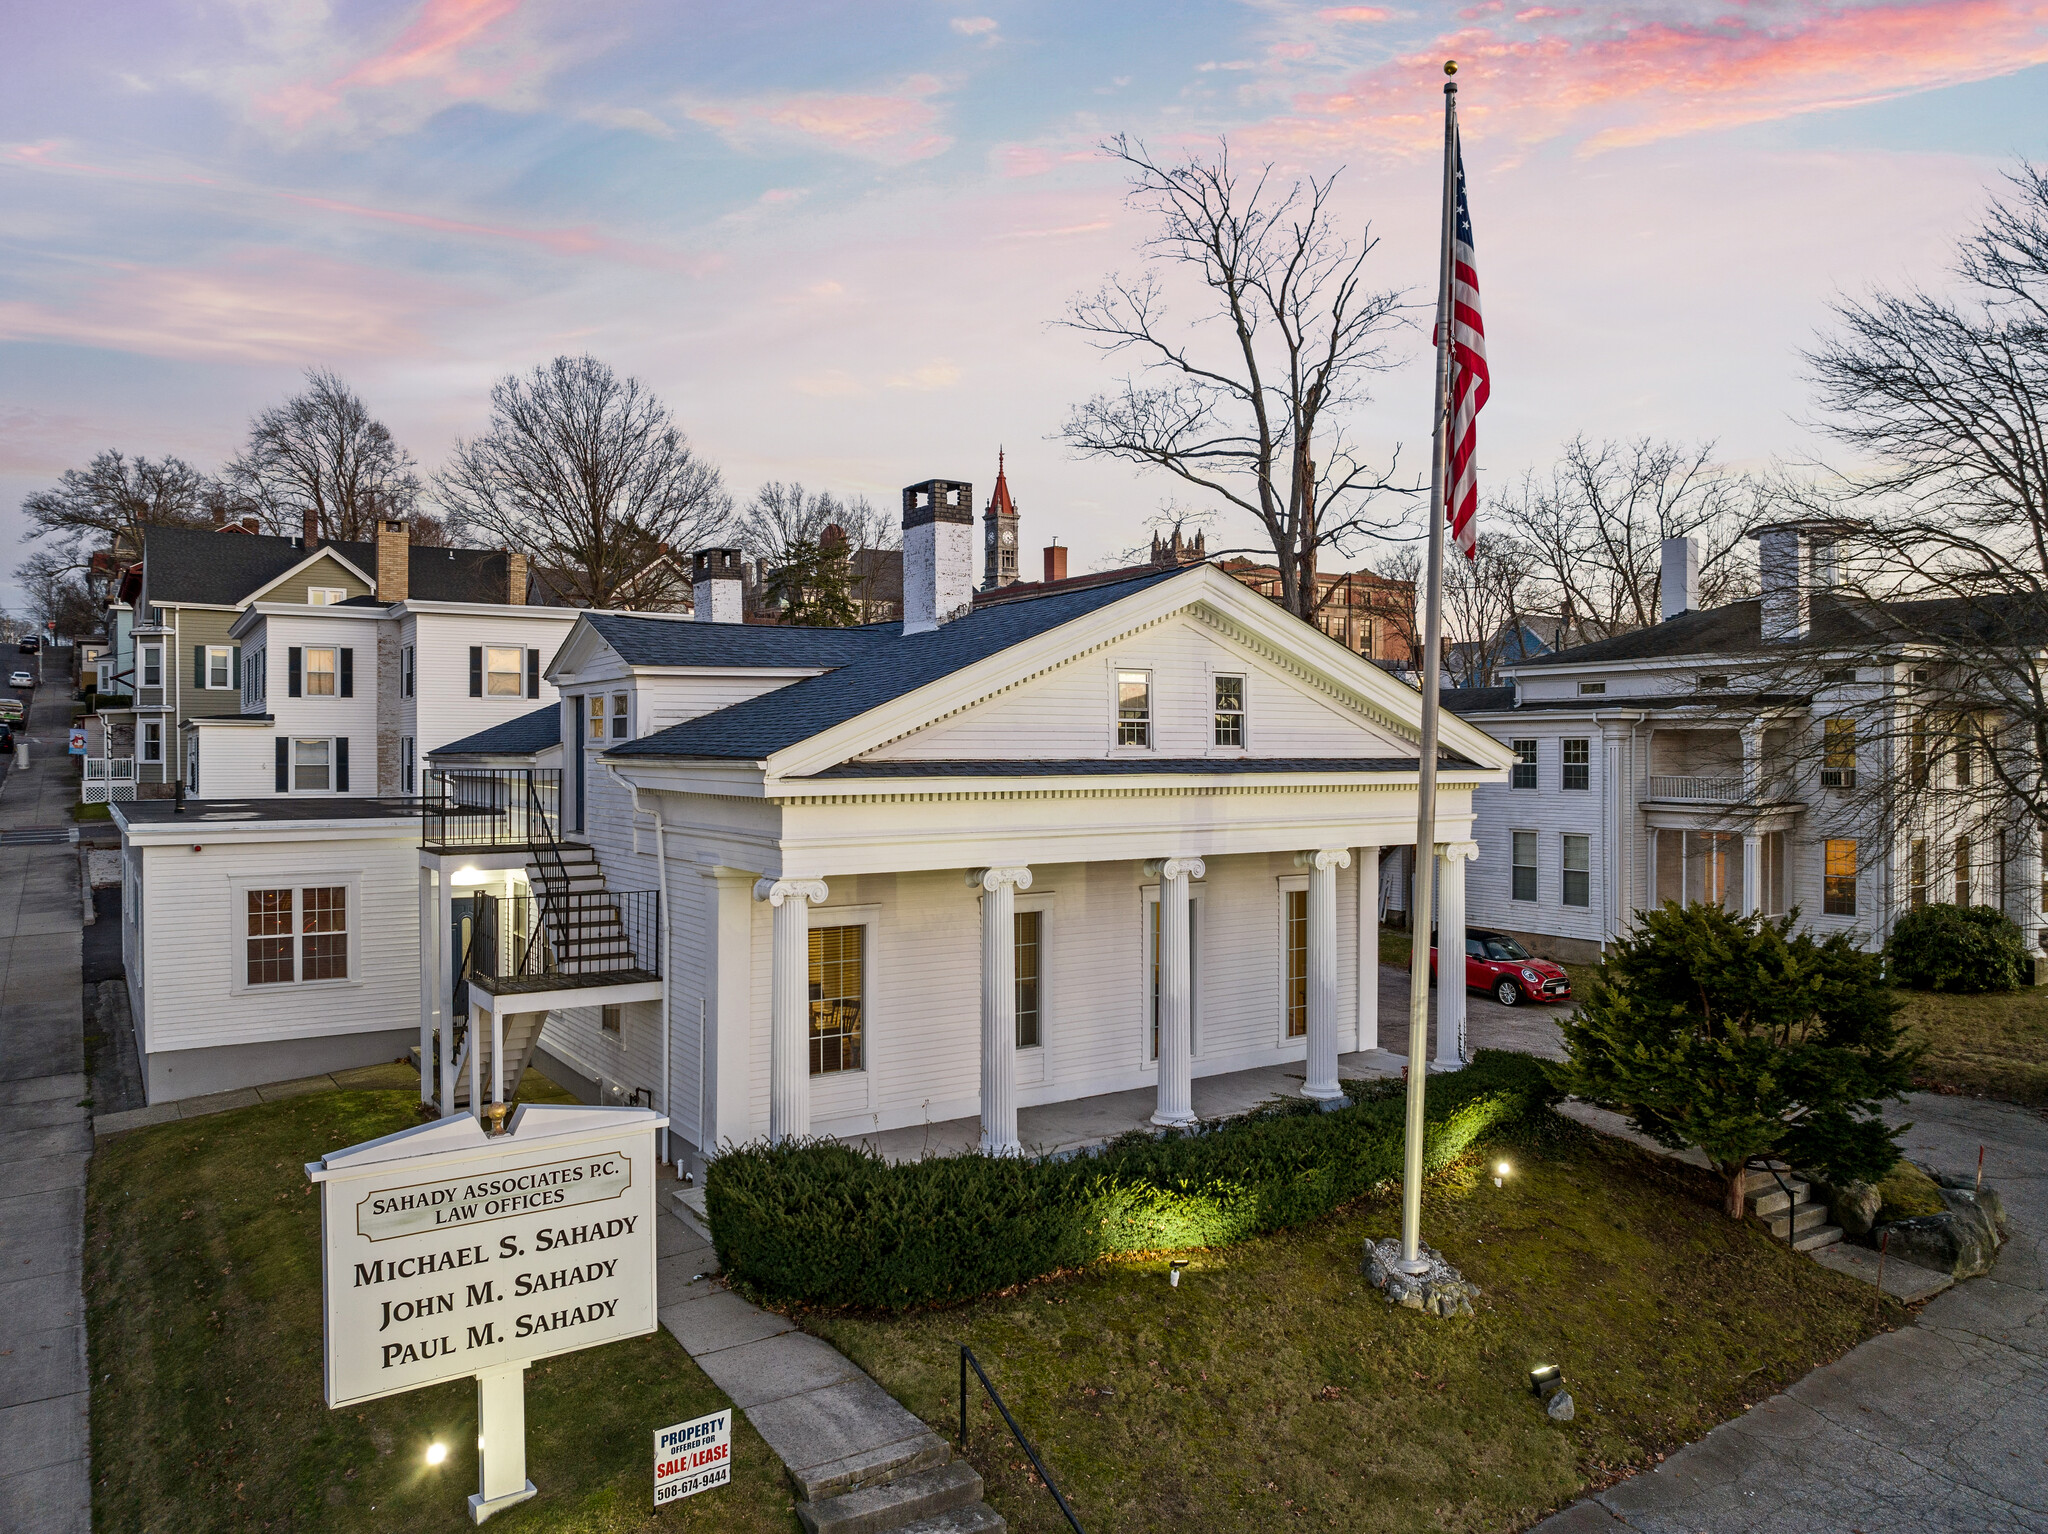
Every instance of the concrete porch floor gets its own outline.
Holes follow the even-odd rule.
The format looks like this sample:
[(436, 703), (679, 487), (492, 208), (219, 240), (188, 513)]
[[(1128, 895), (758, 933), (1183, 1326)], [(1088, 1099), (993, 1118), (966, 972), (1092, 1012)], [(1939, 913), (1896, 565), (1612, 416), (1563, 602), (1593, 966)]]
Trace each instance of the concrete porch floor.
[[(1147, 1087), (1019, 1109), (1019, 1137), (1027, 1152), (1042, 1154), (1097, 1145), (1133, 1129), (1148, 1127), (1157, 1099), (1155, 1089)], [(1495, 1048), (1562, 1059), (1556, 1018), (1569, 1012), (1569, 1005), (1504, 1008), (1483, 993), (1467, 993), (1467, 1040), (1471, 1049)], [(1274, 1097), (1296, 1097), (1306, 1076), (1302, 1062), (1293, 1062), (1195, 1078), (1191, 1096), (1193, 1112), (1203, 1121), (1238, 1115)], [(1382, 965), (1380, 975), (1380, 1038), (1387, 1047), (1341, 1055), (1340, 1080), (1398, 1078), (1406, 1063), (1409, 972)], [(967, 1117), (879, 1132), (842, 1137), (845, 1143), (867, 1145), (892, 1161), (971, 1152), (979, 1144), (980, 1119)], [(1431, 995), (1430, 1053), (1435, 1052), (1435, 994)]]

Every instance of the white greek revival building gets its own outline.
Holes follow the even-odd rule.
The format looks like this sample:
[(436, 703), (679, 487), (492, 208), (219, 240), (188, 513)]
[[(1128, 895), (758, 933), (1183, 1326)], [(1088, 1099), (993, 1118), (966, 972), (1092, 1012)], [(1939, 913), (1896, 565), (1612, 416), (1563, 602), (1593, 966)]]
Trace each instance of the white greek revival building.
[[(509, 1071), (527, 1047), (589, 1093), (652, 1102), (697, 1150), (766, 1137), (853, 1135), (978, 1116), (986, 1149), (1017, 1149), (1019, 1108), (1141, 1088), (1156, 1092), (1155, 1123), (1189, 1123), (1195, 1077), (1296, 1062), (1306, 1097), (1337, 1098), (1340, 1054), (1378, 1046), (1378, 938), (1382, 855), (1415, 843), (1420, 699), (1414, 690), (1225, 575), (1203, 565), (974, 591), (968, 487), (933, 481), (905, 492), (905, 621), (856, 629), (810, 630), (716, 621), (739, 607), (699, 590), (696, 619), (586, 612), (544, 672), (561, 704), (435, 755), (436, 782), (475, 811), (430, 819), (421, 859), (422, 1057), (443, 1060), (442, 1091), (465, 1086), (457, 1035), (496, 1039)], [(1511, 752), (1480, 730), (1446, 717), (1438, 828), (1442, 924), (1459, 952), (1475, 787), (1506, 782)], [(1437, 993), (1439, 1058), (1458, 1055), (1466, 997), (1456, 986)], [(735, 563), (706, 550), (697, 572), (711, 586)]]

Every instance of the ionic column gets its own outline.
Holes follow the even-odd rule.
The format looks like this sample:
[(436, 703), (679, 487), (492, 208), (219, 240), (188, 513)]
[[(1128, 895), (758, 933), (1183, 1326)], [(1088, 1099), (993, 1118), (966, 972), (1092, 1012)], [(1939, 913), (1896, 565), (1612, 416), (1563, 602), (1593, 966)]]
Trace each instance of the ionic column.
[(1761, 909), (1761, 854), (1762, 838), (1759, 833), (1750, 832), (1743, 835), (1743, 863), (1741, 893), (1741, 915), (1746, 918)]
[(774, 908), (771, 965), (771, 1061), (769, 1138), (772, 1144), (809, 1134), (809, 1058), (808, 905), (828, 898), (828, 886), (821, 880), (761, 878), (754, 887), (754, 899), (768, 901)]
[(1148, 863), (1147, 870), (1160, 880), (1158, 1025), (1159, 1029), (1157, 1107), (1151, 1121), (1161, 1126), (1181, 1126), (1196, 1122), (1191, 1105), (1192, 978), (1189, 936), (1190, 878), (1204, 875), (1206, 866), (1200, 858), (1171, 858)]
[(1296, 853), (1296, 865), (1310, 869), (1308, 890), (1306, 1070), (1302, 1096), (1328, 1101), (1343, 1096), (1338, 1083), (1338, 1002), (1336, 908), (1336, 869), (1350, 865), (1350, 853), (1342, 848)]
[(1015, 934), (1015, 892), (1031, 886), (1032, 876), (1028, 866), (971, 870), (967, 881), (982, 888), (982, 923), (981, 1004), (981, 1149), (989, 1155), (1019, 1154), (1014, 1068), (1016, 1037)]
[(1439, 848), (1438, 936), (1437, 940), (1438, 1020), (1435, 1065), (1457, 1069), (1468, 1057), (1466, 1046), (1465, 929), (1465, 864), (1479, 855), (1476, 842), (1444, 843)]

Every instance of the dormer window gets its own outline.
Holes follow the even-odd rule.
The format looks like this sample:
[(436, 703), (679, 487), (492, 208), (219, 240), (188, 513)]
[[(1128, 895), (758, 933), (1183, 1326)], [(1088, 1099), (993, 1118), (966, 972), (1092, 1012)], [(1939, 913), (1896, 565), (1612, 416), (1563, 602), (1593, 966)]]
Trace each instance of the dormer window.
[(344, 588), (309, 587), (307, 593), (307, 605), (312, 606), (338, 605), (348, 600), (348, 591)]

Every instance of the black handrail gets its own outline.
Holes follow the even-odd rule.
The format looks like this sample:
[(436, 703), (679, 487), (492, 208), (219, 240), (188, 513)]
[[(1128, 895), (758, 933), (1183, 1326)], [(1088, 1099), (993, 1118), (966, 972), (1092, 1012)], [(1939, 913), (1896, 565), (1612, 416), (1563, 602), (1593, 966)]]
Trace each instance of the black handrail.
[(969, 1429), (967, 1375), (970, 1366), (1025, 1454), (1037, 1475), (1050, 1492), (1075, 1534), (1086, 1534), (1076, 1516), (998, 1393), (969, 1347), (963, 1343), (960, 1348), (960, 1440), (963, 1453), (967, 1447)]
[[(1797, 1234), (1795, 1216), (1796, 1206), (1790, 1189), (1769, 1157), (1749, 1159), (1745, 1164), (1747, 1168), (1766, 1170), (1770, 1173), (1779, 1190), (1785, 1195), (1786, 1201), (1785, 1211), (1788, 1227), (1785, 1239), (1788, 1245), (1792, 1245)], [(1760, 1216), (1768, 1226), (1770, 1216)]]

